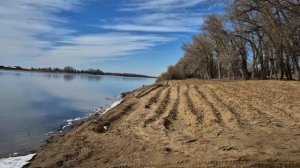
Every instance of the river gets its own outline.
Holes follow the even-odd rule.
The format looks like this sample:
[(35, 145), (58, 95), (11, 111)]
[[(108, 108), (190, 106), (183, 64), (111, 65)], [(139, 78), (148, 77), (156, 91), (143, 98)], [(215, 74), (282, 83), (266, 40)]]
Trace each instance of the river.
[(142, 86), (154, 83), (156, 79), (144, 78), (135, 78), (111, 76), (99, 76), (83, 74), (44, 73), (36, 72), (6, 71), (0, 71), (0, 158), (6, 157), (15, 153), (22, 154), (27, 153), (39, 147), (44, 141), (48, 137), (60, 131), (67, 130), (68, 123), (70, 124), (71, 119), (80, 119), (92, 115), (97, 111), (107, 108), (114, 102), (121, 98), (118, 96), (123, 92), (132, 90)]

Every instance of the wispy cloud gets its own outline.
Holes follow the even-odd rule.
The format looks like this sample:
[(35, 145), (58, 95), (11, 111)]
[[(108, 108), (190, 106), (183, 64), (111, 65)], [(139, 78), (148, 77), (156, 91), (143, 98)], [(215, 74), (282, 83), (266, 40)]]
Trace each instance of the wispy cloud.
[(198, 30), (201, 23), (206, 12), (197, 8), (206, 4), (204, 0), (123, 0), (118, 9), (112, 10), (122, 15), (113, 15), (107, 18), (94, 17), (96, 23), (87, 23), (87, 27), (92, 24), (97, 26), (92, 33), (75, 28), (77, 27), (67, 26), (71, 22), (75, 22), (61, 13), (73, 13), (85, 11), (86, 3), (93, 3), (93, 1), (75, 0), (2, 0), (0, 6), (0, 64), (8, 65), (43, 66), (53, 66), (78, 65), (96, 61), (111, 59), (118, 59), (129, 56), (138, 52), (148, 51), (154, 47), (161, 44), (165, 44), (178, 38), (178, 34), (186, 33), (190, 33)]
[(131, 31), (148, 32), (170, 32), (168, 33), (177, 32), (192, 32), (194, 31), (186, 27), (176, 27), (162, 26), (154, 25), (156, 26), (147, 25), (129, 24), (118, 24), (116, 25), (108, 25), (100, 26), (101, 28), (113, 30), (126, 31)]
[(118, 58), (139, 52), (146, 51), (156, 45), (168, 42), (173, 39), (167, 36), (159, 36), (151, 34), (141, 35), (133, 33), (104, 33), (88, 34), (90, 33), (83, 34), (74, 29), (65, 28), (65, 24), (70, 20), (58, 16), (59, 12), (70, 11), (75, 11), (84, 7), (83, 1), (75, 0), (15, 0), (1, 2), (0, 9), (0, 59), (1, 64), (8, 64), (13, 65), (15, 64), (39, 66), (53, 66), (74, 65), (83, 64), (89, 62), (112, 58)]
[[(133, 17), (119, 18), (114, 22), (103, 24), (99, 24), (98, 27), (115, 30), (124, 31), (154, 32), (171, 33), (182, 33), (193, 32), (198, 30), (203, 21), (203, 18), (207, 13), (206, 9), (208, 8), (209, 4), (207, 0), (147, 0), (128, 0), (124, 6), (120, 11), (128, 14), (129, 13), (133, 14)], [(122, 23), (119, 22), (122, 21)]]
[(40, 63), (54, 64), (55, 65), (62, 66), (66, 65), (66, 62), (72, 65), (83, 64), (93, 62), (98, 62), (103, 60), (110, 59), (118, 58), (139, 52), (143, 52), (148, 50), (156, 45), (165, 43), (170, 41), (173, 37), (165, 37), (151, 34), (147, 35), (143, 35), (124, 33), (106, 33), (102, 34), (94, 34), (78, 36), (70, 37), (67, 40), (59, 41), (62, 45), (53, 49), (48, 52), (44, 56), (37, 59), (36, 61)]
[(121, 9), (126, 11), (139, 10), (146, 10), (165, 11), (169, 11), (187, 8), (194, 7), (197, 5), (207, 3), (207, 0), (130, 0), (127, 4), (125, 8), (123, 8)]
[(45, 51), (55, 46), (52, 41), (47, 38), (56, 39), (61, 38), (75, 31), (73, 30), (64, 28), (59, 24), (67, 22), (66, 19), (57, 17), (56, 13), (80, 7), (80, 3), (75, 0), (27, 0), (17, 0), (11, 1), (5, 0), (1, 1), (0, 10), (0, 41), (1, 63), (8, 64), (27, 61), (26, 56), (38, 56), (44, 54)]

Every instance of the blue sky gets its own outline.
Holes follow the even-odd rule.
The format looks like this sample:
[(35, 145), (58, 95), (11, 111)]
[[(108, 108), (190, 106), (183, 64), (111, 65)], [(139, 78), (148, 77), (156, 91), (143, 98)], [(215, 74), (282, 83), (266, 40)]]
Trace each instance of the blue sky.
[(98, 68), (108, 72), (121, 72), (138, 73), (150, 75), (158, 75), (166, 70), (167, 66), (175, 64), (182, 55), (181, 45), (191, 39), (191, 35), (198, 32), (205, 16), (209, 14), (221, 14), (224, 12), (222, 5), (212, 5), (205, 0), (12, 0), (2, 0), (0, 6), (0, 65), (10, 66), (17, 65), (25, 67), (62, 67), (69, 65), (79, 69)]

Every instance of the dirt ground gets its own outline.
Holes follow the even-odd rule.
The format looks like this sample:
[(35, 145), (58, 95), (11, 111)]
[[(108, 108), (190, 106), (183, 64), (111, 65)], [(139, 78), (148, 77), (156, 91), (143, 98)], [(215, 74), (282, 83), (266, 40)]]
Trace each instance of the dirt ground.
[(127, 95), (123, 103), (105, 114), (91, 119), (67, 133), (53, 137), (48, 144), (40, 149), (29, 167), (81, 167), (85, 168), (94, 167), (219, 167), (260, 167), (271, 166), (300, 167), (300, 82), (286, 81), (212, 81), (186, 80), (184, 81), (172, 81), (160, 83), (139, 89)]

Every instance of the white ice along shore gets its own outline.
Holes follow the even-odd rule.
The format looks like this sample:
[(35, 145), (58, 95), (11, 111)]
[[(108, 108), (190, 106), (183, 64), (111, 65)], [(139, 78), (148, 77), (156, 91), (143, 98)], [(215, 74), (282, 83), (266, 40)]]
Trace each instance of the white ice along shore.
[(12, 157), (1, 159), (0, 160), (0, 168), (21, 168), (27, 164), (36, 154), (29, 154), (25, 156)]
[(117, 106), (123, 102), (123, 100), (119, 100), (121, 101), (114, 102), (111, 106), (112, 107), (107, 108), (104, 112), (101, 113), (101, 115), (104, 114), (110, 110)]
[(104, 114), (110, 110), (117, 106), (123, 102), (123, 99), (122, 99), (120, 100), (119, 100), (111, 104), (111, 106), (107, 108), (103, 111), (103, 109), (99, 109), (95, 110), (95, 112), (83, 117), (79, 117), (74, 119), (70, 119), (66, 120), (67, 124), (63, 125), (61, 131), (59, 132), (61, 132), (66, 128), (71, 126), (74, 122), (83, 120), (91, 117), (92, 115), (97, 113), (101, 115)]

